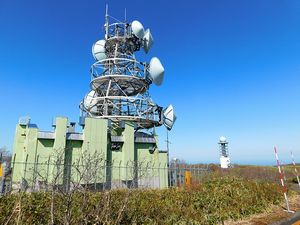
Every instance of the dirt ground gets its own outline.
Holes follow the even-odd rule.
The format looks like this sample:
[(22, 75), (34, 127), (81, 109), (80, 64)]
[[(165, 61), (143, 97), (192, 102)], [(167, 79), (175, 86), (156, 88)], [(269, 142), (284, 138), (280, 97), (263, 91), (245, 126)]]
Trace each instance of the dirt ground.
[[(236, 221), (227, 221), (223, 224), (225, 225), (267, 225), (293, 216), (293, 214), (288, 213), (283, 210), (287, 207), (283, 204), (279, 206), (272, 206), (265, 212), (260, 214), (254, 215), (242, 220)], [(297, 195), (290, 197), (289, 201), (290, 205), (290, 209), (294, 211), (300, 211), (300, 195)]]

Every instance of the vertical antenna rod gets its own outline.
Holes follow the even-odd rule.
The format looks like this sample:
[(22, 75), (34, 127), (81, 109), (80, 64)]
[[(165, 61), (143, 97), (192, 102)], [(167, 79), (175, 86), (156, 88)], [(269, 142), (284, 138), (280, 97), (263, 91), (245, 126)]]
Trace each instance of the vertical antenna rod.
[(169, 132), (167, 129), (167, 138), (165, 142), (167, 143), (167, 152), (168, 164), (169, 166), (169, 144), (173, 144), (169, 141)]
[(127, 12), (125, 7), (125, 12), (124, 21), (126, 24), (127, 20)]
[(106, 28), (105, 35), (105, 39), (109, 38), (108, 37), (108, 24), (109, 26), (108, 17), (108, 4), (106, 4), (106, 8), (105, 21), (105, 30)]

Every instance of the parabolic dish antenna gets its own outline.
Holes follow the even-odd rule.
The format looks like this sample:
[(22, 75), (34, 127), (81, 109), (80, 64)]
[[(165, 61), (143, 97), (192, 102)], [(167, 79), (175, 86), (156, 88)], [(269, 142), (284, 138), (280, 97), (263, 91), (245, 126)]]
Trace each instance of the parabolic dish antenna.
[(149, 79), (158, 86), (159, 86), (163, 83), (164, 75), (164, 68), (161, 63), (159, 59), (157, 57), (153, 57), (150, 61), (149, 66)]
[(84, 107), (90, 111), (91, 112), (96, 112), (97, 110), (97, 106), (96, 108), (97, 101), (96, 96), (97, 98), (97, 93), (93, 90), (91, 90), (85, 97), (83, 103)]
[(227, 141), (225, 137), (223, 136), (221, 136), (219, 140), (221, 142), (226, 142)]
[(173, 107), (174, 106), (170, 105), (164, 110), (163, 115), (163, 122), (167, 129), (170, 130), (171, 130), (176, 120), (176, 116), (175, 116)]
[(92, 51), (93, 57), (96, 59), (94, 60), (100, 61), (106, 58), (105, 49), (105, 40), (98, 40), (92, 47)]
[(145, 31), (144, 32), (144, 28), (143, 26), (139, 21), (135, 20), (134, 20), (131, 25), (132, 31), (135, 36), (141, 39), (143, 39)]
[(147, 29), (145, 32), (143, 39), (144, 43), (144, 49), (145, 53), (148, 53), (153, 44), (154, 41), (152, 35), (150, 31), (150, 29)]

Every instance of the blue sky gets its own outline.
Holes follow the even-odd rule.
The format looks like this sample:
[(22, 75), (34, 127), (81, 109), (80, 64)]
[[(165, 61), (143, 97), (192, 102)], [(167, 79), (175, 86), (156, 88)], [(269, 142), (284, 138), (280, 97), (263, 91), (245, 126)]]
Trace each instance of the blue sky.
[[(300, 0), (231, 0), (139, 1), (135, 0), (121, 1), (109, 1), (109, 12), (113, 17), (122, 18), (126, 7), (128, 21), (137, 19), (150, 28), (155, 40), (155, 44), (148, 55), (139, 54), (140, 60), (149, 60), (153, 56), (159, 57), (166, 68), (164, 85), (157, 87), (151, 87), (150, 92), (154, 101), (163, 106), (174, 105), (178, 119), (170, 135), (171, 147), (171, 155), (192, 162), (218, 162), (218, 152), (217, 142), (220, 135), (225, 135), (229, 141), (229, 152), (234, 163), (274, 164), (273, 145), (278, 146), (281, 158), (286, 163), (290, 161), (289, 151), (293, 150), (296, 160), (300, 162)], [(0, 101), (1, 105), (0, 118), (0, 146), (6, 146), (11, 150), (16, 124), (20, 116), (29, 115), (41, 130), (50, 130), (52, 118), (60, 115), (69, 117), (73, 121), (78, 121), (79, 111), (78, 104), (88, 90), (90, 81), (89, 68), (94, 61), (91, 54), (91, 46), (97, 40), (103, 37), (105, 2), (98, 0), (82, 1), (60, 0), (45, 1), (37, 0), (0, 0)], [(165, 149), (166, 130), (162, 127), (157, 130), (160, 135), (160, 148)]]

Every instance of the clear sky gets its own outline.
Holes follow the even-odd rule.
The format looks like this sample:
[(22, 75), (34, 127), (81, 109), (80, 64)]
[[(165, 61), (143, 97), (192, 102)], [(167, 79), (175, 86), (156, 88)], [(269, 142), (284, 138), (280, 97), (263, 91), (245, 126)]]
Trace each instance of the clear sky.
[[(150, 28), (155, 40), (153, 47), (148, 55), (141, 54), (141, 60), (149, 60), (153, 56), (159, 57), (166, 69), (164, 85), (157, 87), (151, 87), (150, 92), (154, 101), (163, 106), (174, 105), (178, 119), (170, 135), (171, 147), (171, 155), (192, 162), (218, 162), (218, 139), (222, 134), (229, 139), (229, 152), (234, 163), (274, 164), (273, 146), (277, 145), (283, 162), (289, 162), (289, 151), (293, 149), (296, 160), (300, 162), (300, 0), (172, 0), (158, 0), (146, 1), (128, 0), (124, 1), (116, 0), (106, 2), (98, 0), (81, 1), (67, 0), (0, 0), (0, 146), (6, 146), (11, 150), (16, 124), (20, 116), (29, 115), (41, 130), (50, 130), (53, 117), (61, 115), (69, 117), (73, 121), (78, 121), (79, 111), (78, 104), (89, 89), (90, 76), (88, 70), (94, 61), (91, 54), (91, 47), (94, 42), (104, 36), (102, 28), (104, 21), (105, 3), (109, 2), (109, 12), (113, 17), (122, 18), (126, 7), (128, 21), (137, 19), (143, 23), (146, 28)], [(161, 148), (166, 149), (165, 138), (167, 133), (162, 126), (159, 130)]]

